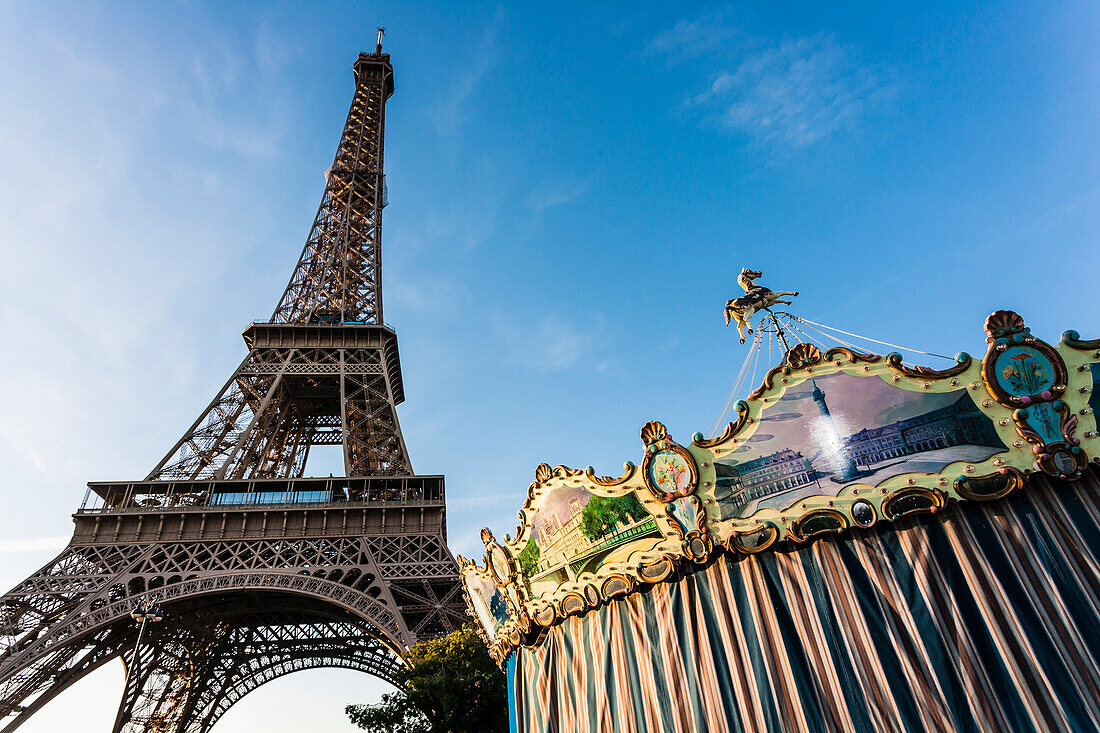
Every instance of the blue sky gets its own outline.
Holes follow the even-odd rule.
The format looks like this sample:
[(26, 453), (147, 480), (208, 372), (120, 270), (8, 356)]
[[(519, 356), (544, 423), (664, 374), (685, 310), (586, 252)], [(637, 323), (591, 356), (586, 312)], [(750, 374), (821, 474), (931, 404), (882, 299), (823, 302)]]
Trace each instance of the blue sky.
[[(983, 352), (982, 320), (994, 308), (1012, 307), (1050, 341), (1067, 328), (1100, 334), (1095, 285), (1100, 257), (1100, 8), (1093, 3), (566, 4), (439, 4), (13, 3), (0, 4), (0, 384), (0, 496), (0, 578), (9, 588), (64, 545), (86, 481), (142, 477), (202, 409), (244, 353), (238, 332), (251, 320), (270, 316), (308, 232), (352, 93), (351, 63), (385, 24), (398, 88), (388, 107), (384, 273), (386, 318), (400, 334), (407, 400), (399, 415), (416, 470), (447, 475), (452, 547), (470, 555), (482, 525), (509, 532), (537, 462), (591, 465), (608, 474), (640, 456), (639, 426), (658, 418), (681, 440), (715, 421), (745, 354), (720, 314), (742, 266), (763, 269), (766, 286), (801, 292), (794, 310), (810, 319), (937, 353)], [(295, 730), (321, 723), (340, 731), (344, 702), (377, 698), (383, 686), (350, 672), (313, 672), (273, 682), (235, 707), (219, 730)], [(23, 728), (30, 733), (98, 717), (108, 726), (122, 669), (110, 668), (74, 688)]]

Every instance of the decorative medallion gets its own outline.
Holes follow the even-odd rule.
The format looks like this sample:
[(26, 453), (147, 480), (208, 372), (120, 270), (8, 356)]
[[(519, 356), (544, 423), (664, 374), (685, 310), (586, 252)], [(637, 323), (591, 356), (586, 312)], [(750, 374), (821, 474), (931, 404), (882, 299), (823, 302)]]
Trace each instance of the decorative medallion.
[(869, 527), (874, 524), (876, 517), (875, 511), (872, 505), (866, 500), (858, 500), (853, 503), (850, 510), (854, 523), (862, 527)]
[(694, 495), (698, 487), (699, 475), (694, 457), (684, 448), (668, 437), (665, 425), (652, 420), (641, 429), (641, 438), (646, 446), (646, 453), (642, 465), (643, 481), (654, 497), (666, 504), (665, 512), (670, 521), (671, 528), (681, 540), (684, 554), (697, 562), (703, 562), (708, 558), (713, 547), (706, 524), (706, 514), (698, 497)]
[(985, 324), (989, 349), (982, 365), (983, 378), (990, 394), (1002, 404), (1011, 407), (1018, 407), (1052, 400), (1065, 393), (1067, 380), (1066, 368), (1062, 359), (1052, 347), (1031, 335), (1022, 318), (1012, 311), (997, 311), (989, 316)]
[(487, 528), (483, 528), (481, 532), (481, 538), (486, 547), (486, 562), (495, 581), (502, 586), (511, 583), (514, 576), (511, 562), (501, 546), (496, 541), (491, 531)]
[(982, 376), (989, 393), (1002, 405), (1017, 408), (1012, 415), (1019, 435), (1034, 445), (1035, 467), (1047, 474), (1066, 480), (1074, 480), (1080, 477), (1087, 464), (1087, 458), (1076, 437), (1077, 418), (1060, 397), (1066, 392), (1068, 379), (1065, 362), (1053, 347), (1031, 335), (1022, 318), (1014, 312), (1002, 310), (991, 314), (985, 324), (990, 346), (982, 365)]
[(509, 620), (509, 607), (504, 595), (491, 576), (472, 562), (460, 556), (458, 559), (461, 577), (469, 610), (478, 623), (478, 627), (486, 642), (492, 649), (498, 641), (497, 637)]
[(646, 453), (642, 466), (642, 470), (645, 483), (655, 497), (667, 503), (679, 497), (686, 497), (696, 490), (698, 483), (698, 471), (694, 459), (687, 450), (670, 439), (663, 424), (652, 420), (642, 428), (641, 437), (646, 446)]

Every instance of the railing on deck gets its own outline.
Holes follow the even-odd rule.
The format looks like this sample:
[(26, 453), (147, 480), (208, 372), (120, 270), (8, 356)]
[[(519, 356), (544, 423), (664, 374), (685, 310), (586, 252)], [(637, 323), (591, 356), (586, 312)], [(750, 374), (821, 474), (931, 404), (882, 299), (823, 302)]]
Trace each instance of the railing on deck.
[(443, 504), (444, 500), (444, 480), (442, 476), (400, 476), (396, 477), (341, 477), (286, 479), (188, 481), (89, 482), (87, 494), (77, 514), (179, 510), (206, 507), (216, 507), (224, 509), (289, 505), (338, 506), (376, 502), (409, 505)]
[(272, 319), (253, 320), (250, 325), (259, 326), (273, 325), (290, 326), (316, 325), (327, 326), (372, 326), (381, 325), (393, 331), (397, 330), (389, 323), (384, 322), (380, 324), (373, 321), (359, 321), (343, 320), (337, 315), (327, 317), (323, 316), (316, 316), (307, 322), (287, 321)]

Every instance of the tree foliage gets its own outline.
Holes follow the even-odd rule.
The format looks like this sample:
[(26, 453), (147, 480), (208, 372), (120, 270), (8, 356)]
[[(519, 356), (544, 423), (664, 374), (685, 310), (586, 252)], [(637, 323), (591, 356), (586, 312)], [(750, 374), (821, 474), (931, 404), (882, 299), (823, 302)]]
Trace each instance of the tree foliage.
[(536, 572), (540, 555), (540, 551), (533, 537), (531, 537), (518, 557), (519, 563), (524, 574), (528, 576), (533, 576)]
[(505, 678), (489, 656), (474, 626), (467, 624), (445, 637), (418, 643), (409, 649), (405, 656), (409, 667), (398, 674), (398, 682), (404, 686), (404, 691), (384, 695), (380, 703), (373, 705), (349, 705), (345, 710), (352, 723), (372, 733), (503, 733), (509, 729)]
[(352, 723), (360, 728), (377, 733), (429, 733), (432, 729), (426, 717), (411, 701), (405, 691), (383, 694), (380, 704), (371, 705), (347, 705), (345, 711)]
[(645, 518), (648, 514), (635, 495), (631, 493), (620, 497), (593, 496), (582, 511), (580, 529), (588, 539), (594, 541), (602, 537), (621, 524), (628, 524)]

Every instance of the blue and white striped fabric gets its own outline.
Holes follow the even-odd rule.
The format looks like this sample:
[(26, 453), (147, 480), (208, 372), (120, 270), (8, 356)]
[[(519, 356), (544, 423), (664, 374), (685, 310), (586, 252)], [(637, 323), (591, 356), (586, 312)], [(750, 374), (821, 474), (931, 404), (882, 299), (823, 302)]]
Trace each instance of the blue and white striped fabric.
[(1100, 479), (1092, 472), (1072, 485), (1033, 478), (1026, 490), (994, 504), (956, 504), (941, 513), (816, 542), (809, 546), (746, 557), (722, 557), (705, 569), (674, 583), (664, 583), (553, 627), (538, 646), (517, 650), (514, 695), (520, 732), (603, 732), (922, 731), (1097, 731), (1100, 724)]

